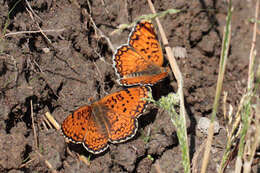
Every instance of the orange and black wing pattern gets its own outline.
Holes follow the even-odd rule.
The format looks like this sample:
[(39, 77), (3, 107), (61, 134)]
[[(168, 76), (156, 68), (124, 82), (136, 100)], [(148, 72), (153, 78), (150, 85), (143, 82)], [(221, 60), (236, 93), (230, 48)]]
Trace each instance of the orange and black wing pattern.
[(109, 138), (110, 142), (114, 143), (118, 143), (123, 142), (131, 138), (135, 135), (138, 128), (138, 122), (137, 118), (143, 114), (148, 103), (148, 101), (142, 99), (144, 98), (148, 98), (148, 94), (151, 90), (150, 87), (144, 86), (142, 87), (135, 87), (126, 89), (109, 95), (100, 100), (98, 104), (106, 105), (109, 111), (108, 110), (107, 116), (110, 124), (108, 130)]
[(108, 142), (115, 143), (119, 143), (127, 140), (131, 138), (135, 135), (138, 128), (138, 122), (137, 118), (143, 113), (149, 101), (143, 100), (143, 98), (148, 98), (148, 93), (152, 90), (147, 86), (142, 87), (136, 87), (130, 88), (113, 93), (105, 97), (89, 106), (84, 106), (78, 109), (73, 113), (68, 116), (62, 123), (62, 131), (65, 137), (71, 141), (75, 143), (82, 143), (85, 148), (91, 153), (98, 154), (106, 150), (109, 146)]
[(168, 76), (167, 70), (162, 67), (163, 63), (163, 55), (161, 47), (156, 35), (154, 28), (152, 23), (147, 21), (142, 21), (137, 23), (130, 34), (128, 44), (123, 45), (118, 48), (115, 53), (113, 57), (113, 62), (116, 73), (119, 79), (118, 80), (120, 84), (125, 86), (140, 85), (152, 85), (158, 82), (164, 78)]
[(85, 148), (90, 152), (96, 154), (100, 153), (107, 149), (108, 145), (108, 138), (105, 134), (101, 132), (100, 128), (97, 123), (96, 123), (92, 114), (92, 107), (87, 105), (82, 107), (78, 109), (73, 113), (66, 117), (67, 118), (63, 121), (61, 129), (65, 137), (74, 143), (82, 143)]

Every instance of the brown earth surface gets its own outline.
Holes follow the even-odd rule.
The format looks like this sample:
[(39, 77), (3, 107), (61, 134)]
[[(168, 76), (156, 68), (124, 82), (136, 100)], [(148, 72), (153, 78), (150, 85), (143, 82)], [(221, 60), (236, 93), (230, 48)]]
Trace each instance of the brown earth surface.
[[(122, 144), (112, 145), (105, 153), (98, 155), (92, 155), (85, 150), (82, 145), (66, 144), (60, 131), (52, 129), (44, 120), (45, 113), (49, 111), (60, 124), (74, 110), (79, 107), (93, 102), (112, 92), (122, 89), (116, 82), (116, 77), (112, 64), (113, 51), (106, 38), (100, 36), (100, 32), (96, 30), (86, 12), (90, 14), (97, 27), (111, 42), (114, 48), (126, 42), (131, 29), (127, 29), (120, 33), (110, 34), (121, 24), (129, 24), (142, 15), (152, 13), (146, 1), (105, 1), (101, 0), (93, 1), (78, 0), (74, 1), (39, 0), (35, 1), (21, 1), (17, 4), (8, 17), (8, 13), (17, 1), (5, 0), (0, 2), (0, 13), (1, 29), (0, 34), (8, 34), (0, 42), (0, 164), (0, 172), (18, 173), (23, 172), (49, 172), (53, 171), (46, 165), (46, 159), (51, 165), (53, 170), (60, 172), (136, 172), (140, 173), (161, 171), (166, 173), (173, 172), (183, 172), (181, 161), (181, 154), (174, 128), (167, 113), (160, 109), (149, 109), (139, 120), (139, 127), (136, 137)], [(201, 147), (205, 141), (205, 137), (196, 133), (196, 126), (200, 117), (210, 117), (214, 100), (224, 25), (227, 14), (227, 4), (222, 1), (185, 1), (179, 0), (169, 1), (154, 1), (155, 8), (159, 12), (169, 9), (181, 9), (181, 13), (168, 15), (160, 19), (171, 47), (181, 46), (187, 49), (187, 58), (178, 58), (177, 61), (184, 79), (184, 92), (189, 121), (188, 128), (191, 159), (197, 159), (197, 165), (201, 164), (202, 152)], [(252, 36), (252, 25), (248, 20), (254, 16), (255, 1), (236, 0), (233, 5), (231, 47), (222, 90), (228, 93), (227, 102), (236, 109), (247, 83), (248, 59)], [(221, 129), (214, 139), (214, 143), (209, 163), (208, 172), (216, 172), (221, 160), (225, 146), (226, 137), (225, 130)], [(157, 98), (168, 93), (173, 90), (169, 87), (172, 82), (176, 93), (177, 86), (176, 81), (172, 76), (152, 87), (153, 93)], [(80, 161), (77, 153), (90, 157), (90, 166)], [(31, 115), (33, 106), (33, 114), (38, 144), (36, 150)], [(53, 30), (52, 32), (36, 33), (15, 33), (23, 31), (39, 31), (39, 27), (43, 30)], [(218, 122), (223, 126), (223, 113), (221, 109), (218, 114)], [(225, 171), (229, 172), (234, 169), (234, 159)]]

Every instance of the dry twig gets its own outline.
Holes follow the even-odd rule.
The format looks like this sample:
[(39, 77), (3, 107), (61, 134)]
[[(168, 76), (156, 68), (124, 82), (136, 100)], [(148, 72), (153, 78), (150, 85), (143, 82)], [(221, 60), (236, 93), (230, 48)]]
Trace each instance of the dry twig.
[[(165, 48), (167, 56), (168, 56), (168, 60), (170, 64), (170, 65), (175, 77), (176, 77), (178, 85), (178, 91), (180, 98), (180, 109), (181, 117), (182, 115), (185, 119), (186, 111), (184, 105), (183, 85), (183, 82), (182, 75), (177, 64), (177, 60), (176, 62), (172, 49), (169, 47), (169, 43), (167, 39), (166, 35), (160, 22), (158, 18), (156, 18), (156, 21), (161, 35), (163, 44)], [(148, 0), (148, 2), (152, 12), (155, 14), (156, 12), (154, 7), (151, 1), (152, 0)]]
[[(181, 124), (178, 132), (178, 126), (177, 129), (177, 134), (181, 132), (182, 133), (179, 137), (179, 141), (183, 143), (181, 148), (182, 150), (182, 156), (183, 160), (184, 172), (190, 172), (190, 164), (189, 149), (187, 139), (188, 139), (187, 135), (186, 124), (186, 112), (184, 104), (183, 84), (182, 74), (181, 73), (178, 66), (176, 61), (172, 50), (169, 45), (166, 35), (158, 17), (155, 18), (155, 19), (160, 32), (163, 44), (165, 48), (168, 59), (169, 62), (172, 70), (177, 80), (178, 86), (178, 92), (180, 107), (180, 119), (179, 117), (180, 122), (179, 123)], [(155, 9), (151, 0), (148, 0), (148, 3), (153, 14), (157, 14), (156, 13)]]
[(35, 145), (36, 150), (38, 147), (37, 136), (34, 122), (33, 107), (32, 100), (30, 100), (31, 110), (31, 117), (33, 130)]
[(25, 31), (13, 32), (5, 34), (4, 37), (13, 36), (11, 35), (25, 34), (40, 33), (44, 32), (42, 33), (50, 32), (61, 32), (65, 31), (65, 28), (61, 29), (53, 29), (45, 30), (31, 31)]
[(60, 130), (60, 128), (61, 128), (59, 124), (48, 111), (47, 113), (46, 111), (45, 115), (46, 117), (49, 121), (56, 129), (56, 130)]
[(83, 15), (87, 15), (91, 22), (95, 30), (96, 35), (98, 35), (102, 38), (105, 38), (108, 44), (108, 45), (113, 52), (115, 51), (115, 49), (109, 38), (97, 27), (93, 19), (89, 13), (88, 15), (88, 13), (85, 9), (83, 10), (82, 11)]
[[(48, 125), (49, 128), (52, 128), (52, 125), (50, 124), (49, 120), (46, 118), (46, 116), (42, 116), (43, 117), (43, 120), (42, 123), (46, 130), (48, 130), (47, 125)], [(46, 124), (48, 124), (46, 125)]]
[(206, 145), (206, 141), (204, 141), (199, 147), (196, 151), (193, 157), (191, 167), (192, 165), (192, 173), (197, 173), (198, 171), (198, 160), (202, 159), (198, 157), (202, 155), (201, 154)]
[(79, 160), (80, 160), (88, 166), (90, 166), (90, 162), (89, 161), (84, 155), (79, 155), (78, 158), (79, 156)]
[[(254, 59), (255, 56), (254, 55), (255, 50), (256, 36), (257, 26), (257, 22), (255, 22), (254, 25), (253, 32), (253, 36), (251, 46), (250, 54), (249, 59), (250, 57), (249, 62), (248, 78), (248, 90), (252, 89), (255, 86), (250, 86), (253, 85), (252, 79), (253, 81), (253, 77), (251, 73), (252, 72), (253, 72)], [(257, 0), (256, 4), (255, 15), (255, 20), (257, 21), (258, 14), (259, 8), (259, 0)]]
[(31, 7), (29, 3), (27, 2), (28, 9), (27, 7), (26, 9), (29, 14), (31, 18), (36, 24), (38, 28), (40, 31), (40, 32), (48, 42), (49, 44), (53, 43), (51, 41), (42, 30), (39, 24), (34, 18), (33, 14), (35, 14)]

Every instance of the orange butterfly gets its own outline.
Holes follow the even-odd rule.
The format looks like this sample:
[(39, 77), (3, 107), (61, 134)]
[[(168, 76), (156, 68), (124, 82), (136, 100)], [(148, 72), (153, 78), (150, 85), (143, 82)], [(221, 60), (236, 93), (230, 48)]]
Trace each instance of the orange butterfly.
[(158, 82), (164, 78), (168, 76), (169, 69), (162, 67), (163, 63), (163, 55), (161, 47), (154, 30), (153, 23), (146, 21), (142, 21), (137, 23), (130, 34), (128, 40), (128, 44), (123, 45), (118, 48), (113, 56), (113, 62), (116, 73), (119, 78), (118, 80), (119, 84), (126, 86), (139, 85), (152, 85)]
[(98, 154), (104, 151), (109, 147), (108, 142), (114, 143), (118, 143), (123, 142), (131, 138), (135, 135), (138, 128), (138, 122), (137, 118), (144, 112), (145, 108), (148, 103), (149, 102), (141, 98), (148, 98), (148, 92), (152, 90), (147, 86), (142, 87), (136, 87), (130, 88), (116, 92), (107, 96), (96, 102), (91, 105), (87, 105), (82, 107), (78, 109), (67, 117), (63, 122), (61, 128), (63, 133), (66, 138), (75, 143), (82, 143), (86, 150), (94, 154)]

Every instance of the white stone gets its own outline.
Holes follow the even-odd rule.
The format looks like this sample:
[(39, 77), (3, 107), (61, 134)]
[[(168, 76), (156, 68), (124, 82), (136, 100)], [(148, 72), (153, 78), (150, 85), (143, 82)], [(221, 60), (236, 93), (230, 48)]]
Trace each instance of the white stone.
[(174, 47), (172, 48), (173, 52), (173, 53), (175, 57), (176, 58), (186, 58), (187, 56), (187, 52), (186, 48), (182, 47)]
[[(205, 117), (201, 117), (199, 120), (197, 128), (202, 132), (200, 133), (207, 134), (208, 134), (208, 129), (210, 125), (210, 119), (209, 119)], [(219, 131), (220, 127), (218, 122), (216, 121), (214, 121), (214, 134), (217, 134)]]
[(42, 51), (45, 53), (49, 53), (50, 51), (50, 49), (48, 48), (42, 48)]

